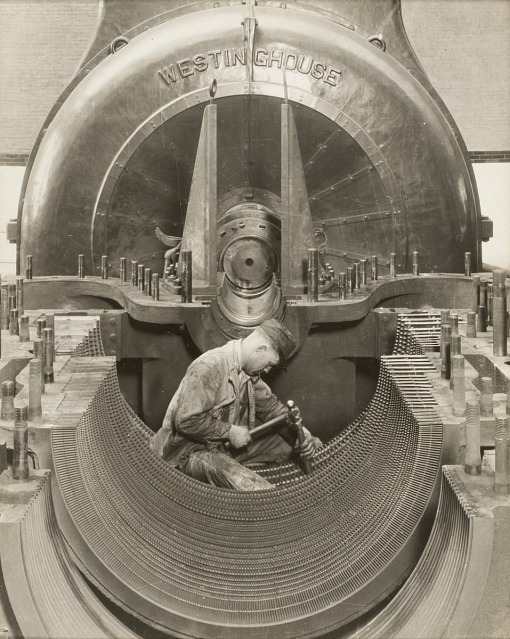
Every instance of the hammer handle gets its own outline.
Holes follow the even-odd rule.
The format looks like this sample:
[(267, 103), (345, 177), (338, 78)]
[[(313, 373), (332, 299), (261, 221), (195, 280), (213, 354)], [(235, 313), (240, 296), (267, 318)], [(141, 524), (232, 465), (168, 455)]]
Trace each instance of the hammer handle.
[(272, 419), (250, 430), (250, 435), (253, 441), (254, 440), (261, 437), (274, 428), (278, 426), (284, 425), (288, 420), (288, 415), (289, 414), (285, 413)]

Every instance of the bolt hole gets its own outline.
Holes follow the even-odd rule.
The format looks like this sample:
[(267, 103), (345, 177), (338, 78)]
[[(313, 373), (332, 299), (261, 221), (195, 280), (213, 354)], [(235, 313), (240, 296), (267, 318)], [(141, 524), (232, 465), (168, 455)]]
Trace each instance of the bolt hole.
[(254, 264), (254, 260), (253, 259), (249, 257), (250, 258), (246, 258), (245, 263), (248, 266), (252, 266)]

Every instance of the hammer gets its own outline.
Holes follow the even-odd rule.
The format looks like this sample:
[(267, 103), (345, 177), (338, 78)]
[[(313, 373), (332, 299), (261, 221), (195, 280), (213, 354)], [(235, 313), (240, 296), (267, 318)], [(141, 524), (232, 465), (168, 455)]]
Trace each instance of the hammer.
[[(287, 405), (289, 412), (288, 416), (296, 431), (297, 437), (300, 444), (303, 444), (305, 440), (305, 435), (303, 428), (302, 420), (299, 409), (292, 400), (287, 401)], [(311, 460), (301, 456), (301, 460), (303, 472), (307, 475), (311, 474), (313, 468)]]

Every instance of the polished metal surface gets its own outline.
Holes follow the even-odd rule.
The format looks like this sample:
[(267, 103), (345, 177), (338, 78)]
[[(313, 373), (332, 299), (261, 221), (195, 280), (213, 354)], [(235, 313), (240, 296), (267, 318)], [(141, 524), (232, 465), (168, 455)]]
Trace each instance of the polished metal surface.
[[(242, 3), (195, 11), (160, 23), (130, 39), (129, 44), (105, 58), (80, 79), (46, 128), (33, 161), (24, 194), (21, 255), (33, 254), (38, 273), (72, 273), (72, 242), (57, 246), (58, 238), (42, 237), (49, 223), (57, 226), (64, 237), (92, 238), (86, 258), (87, 272), (97, 272), (101, 254), (108, 254), (115, 265), (122, 254), (143, 259), (146, 265), (161, 273), (163, 256), (153, 230), (159, 226), (165, 234), (182, 237), (188, 202), (202, 115), (213, 79), (218, 83), (214, 106), (218, 114), (218, 195), (245, 185), (281, 194), (279, 109), (285, 96), (294, 110), (312, 220), (327, 231), (326, 256), (337, 271), (355, 259), (378, 254), (381, 269), (388, 270), (390, 253), (397, 252), (399, 272), (410, 272), (412, 249), (424, 255), (421, 271), (464, 271), (463, 253), (468, 247), (476, 265), (480, 264), (476, 196), (463, 153), (433, 93), (397, 61), (403, 54), (412, 57), (395, 7), (385, 3), (389, 28), (399, 28), (398, 54), (388, 47), (384, 53), (361, 35), (362, 29), (348, 30), (319, 12), (300, 10), (299, 2), (285, 9), (260, 1), (254, 10), (256, 20), (253, 65), (247, 59), (239, 23), (250, 19), (248, 7)], [(442, 225), (447, 210), (449, 231), (438, 235), (428, 230)], [(90, 147), (95, 149), (94, 162), (82, 163)], [(88, 95), (95, 94), (96, 109), (87, 111)], [(78, 175), (82, 197), (75, 197)], [(365, 7), (368, 16), (381, 10)], [(51, 179), (44, 171), (51, 165)], [(411, 134), (419, 126), (420, 137)]]

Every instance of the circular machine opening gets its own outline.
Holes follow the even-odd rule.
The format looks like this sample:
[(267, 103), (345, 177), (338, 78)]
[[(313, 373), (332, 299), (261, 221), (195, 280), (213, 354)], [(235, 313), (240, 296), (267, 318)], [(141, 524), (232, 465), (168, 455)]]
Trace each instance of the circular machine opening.
[[(322, 114), (304, 105), (292, 103), (313, 223), (325, 262), (330, 263), (335, 272), (344, 271), (354, 260), (371, 255), (390, 255), (395, 242), (394, 218), (389, 214), (387, 190), (371, 160), (358, 143), (343, 129)], [(161, 273), (165, 248), (153, 232), (157, 226), (167, 235), (182, 236), (204, 108), (201, 103), (184, 111), (167, 121), (149, 135), (126, 162), (110, 199), (106, 224), (106, 251), (115, 265), (121, 256), (128, 255)], [(338, 432), (363, 410), (375, 385), (376, 366), (363, 366), (362, 381), (358, 384), (356, 340), (348, 354), (342, 344), (343, 325), (330, 325), (312, 331), (286, 373), (277, 375), (270, 382), (279, 398), (301, 400), (303, 417), (326, 440)], [(279, 216), (278, 204), (281, 188), (281, 146), (280, 99), (261, 95), (220, 98), (216, 101), (218, 111), (217, 150), (218, 200), (239, 189), (254, 189), (252, 204), (262, 206), (271, 200), (271, 215)], [(220, 219), (218, 223), (218, 248), (226, 251), (225, 274), (249, 297), (254, 289), (266, 287), (273, 272), (278, 272), (280, 256), (260, 237), (252, 238), (253, 250), (236, 252), (236, 242), (226, 249)], [(176, 379), (169, 384), (167, 392), (161, 393), (161, 379), (167, 377), (168, 362), (155, 360), (151, 366), (144, 366), (144, 387), (149, 389), (154, 378), (154, 396), (144, 398), (144, 418), (154, 430), (160, 425), (169, 401), (185, 370), (175, 370)], [(264, 193), (269, 196), (259, 203), (257, 193)], [(374, 376), (366, 374), (373, 368)]]
[[(370, 158), (353, 138), (333, 121), (309, 107), (292, 102), (313, 222), (323, 233), (325, 259), (337, 270), (345, 269), (354, 259), (371, 255), (388, 256), (394, 250), (395, 228), (389, 209), (387, 191)], [(105, 230), (106, 250), (114, 265), (122, 255), (130, 255), (154, 269), (162, 269), (164, 249), (153, 233), (157, 225), (167, 235), (182, 235), (205, 104), (198, 104), (169, 119), (150, 134), (127, 161), (114, 189), (109, 205)], [(233, 96), (216, 100), (218, 108), (217, 154), (218, 198), (236, 189), (249, 186), (280, 196), (281, 169), (281, 150), (280, 99), (259, 95), (255, 96)]]

